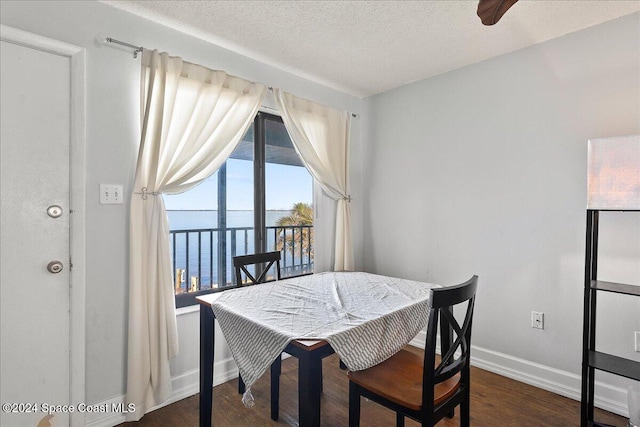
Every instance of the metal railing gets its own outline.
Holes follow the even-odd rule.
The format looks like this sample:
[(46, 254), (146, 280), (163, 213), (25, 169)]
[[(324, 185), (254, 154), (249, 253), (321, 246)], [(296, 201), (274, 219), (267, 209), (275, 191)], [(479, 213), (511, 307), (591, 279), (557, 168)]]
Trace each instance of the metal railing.
[[(232, 258), (238, 255), (254, 253), (254, 227), (230, 227), (222, 228), (170, 230), (170, 239), (173, 271), (175, 275), (175, 295), (187, 294), (230, 285), (235, 282)], [(281, 277), (289, 277), (313, 273), (313, 225), (308, 225), (294, 226), (266, 226), (267, 251), (281, 250)]]

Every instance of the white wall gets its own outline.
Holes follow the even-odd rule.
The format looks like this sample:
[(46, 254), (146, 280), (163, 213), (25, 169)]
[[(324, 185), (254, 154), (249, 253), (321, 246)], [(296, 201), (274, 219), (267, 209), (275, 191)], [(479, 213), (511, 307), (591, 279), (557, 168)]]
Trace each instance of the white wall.
[[(585, 229), (587, 139), (640, 133), (640, 14), (635, 14), (551, 41), (418, 82), (367, 99), (370, 125), (365, 134), (364, 270), (445, 284), (458, 283), (477, 273), (480, 278), (473, 334), (477, 357), (494, 358), (502, 364), (515, 363), (516, 369), (529, 369), (533, 376), (549, 376), (543, 381), (564, 380), (567, 395), (578, 396), (581, 359)], [(640, 213), (607, 213), (602, 220), (600, 279), (640, 284)], [(600, 294), (599, 348), (640, 361), (633, 347), (633, 331), (640, 331), (640, 298)], [(545, 312), (545, 331), (530, 328), (531, 310)], [(604, 382), (623, 386), (626, 382), (599, 375)], [(611, 398), (620, 402), (625, 399), (624, 390)]]
[[(96, 42), (98, 34), (167, 52), (197, 63), (271, 86), (279, 87), (296, 95), (344, 110), (360, 113), (363, 101), (188, 36), (96, 2), (73, 1), (15, 2), (2, 0), (0, 12), (2, 24), (85, 47), (87, 51), (86, 73), (87, 77), (86, 224), (87, 229), (86, 244), (86, 315), (87, 319), (86, 346), (86, 399), (88, 404), (120, 398), (125, 393), (128, 292), (128, 205), (98, 205), (99, 183), (122, 183), (126, 194), (131, 193), (139, 135), (139, 59), (134, 61), (130, 49), (102, 45)], [(181, 353), (171, 365), (177, 388), (197, 385), (198, 347), (198, 313), (186, 313), (178, 318)], [(354, 119), (352, 129), (353, 184), (356, 264), (361, 267), (362, 228), (361, 211), (361, 121)], [(325, 255), (322, 262), (325, 269), (332, 266), (331, 258)], [(321, 219), (333, 214), (327, 207), (321, 214)]]

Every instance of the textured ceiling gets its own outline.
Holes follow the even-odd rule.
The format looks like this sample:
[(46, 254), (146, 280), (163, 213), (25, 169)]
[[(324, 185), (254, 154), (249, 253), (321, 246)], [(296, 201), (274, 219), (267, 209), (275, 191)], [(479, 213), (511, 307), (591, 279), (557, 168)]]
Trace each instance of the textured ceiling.
[(106, 4), (127, 11), (317, 82), (359, 97), (365, 97), (551, 39), (635, 12), (640, 10), (640, 0), (613, 1), (519, 0), (495, 26), (483, 26), (476, 14), (477, 1), (472, 0), (408, 1), (279, 1), (237, 0), (233, 1), (103, 0)]

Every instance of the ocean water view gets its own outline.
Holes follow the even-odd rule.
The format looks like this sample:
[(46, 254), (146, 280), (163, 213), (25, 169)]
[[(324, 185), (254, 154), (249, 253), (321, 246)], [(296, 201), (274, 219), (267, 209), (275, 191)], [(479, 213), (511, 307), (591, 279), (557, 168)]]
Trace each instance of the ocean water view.
[[(217, 228), (218, 222), (218, 210), (167, 210), (168, 217), (170, 226), (170, 230), (181, 230), (211, 228)], [(253, 218), (254, 212), (251, 210), (227, 210), (227, 227), (253, 227)], [(266, 213), (266, 226), (275, 226), (278, 219), (289, 215), (291, 210), (268, 210)]]
[[(226, 221), (224, 263), (219, 262), (220, 242), (223, 233), (218, 227), (218, 210), (167, 210), (169, 222), (172, 256), (174, 268), (176, 293), (180, 293), (230, 284), (233, 280), (232, 256), (254, 253), (253, 210), (228, 210)], [(267, 240), (267, 250), (276, 250), (279, 237), (284, 233), (296, 233), (298, 239), (303, 233), (301, 228), (295, 230), (291, 229), (286, 231), (281, 228), (275, 229), (278, 219), (290, 215), (291, 210), (270, 210), (266, 212)], [(283, 250), (282, 267), (286, 276), (288, 272), (293, 274), (312, 271), (313, 259), (308, 253), (300, 253), (299, 248), (297, 253), (292, 250)], [(184, 231), (186, 230), (208, 230), (206, 231)]]

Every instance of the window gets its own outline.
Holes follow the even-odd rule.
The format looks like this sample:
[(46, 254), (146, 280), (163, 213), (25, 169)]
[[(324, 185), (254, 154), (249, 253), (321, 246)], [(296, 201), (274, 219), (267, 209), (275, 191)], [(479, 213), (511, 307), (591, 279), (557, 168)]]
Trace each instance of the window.
[(313, 273), (313, 181), (294, 148), (280, 117), (261, 112), (256, 117), (253, 124), (229, 158), (218, 171), (201, 184), (187, 192), (177, 195), (164, 196), (169, 221), (176, 300), (177, 307), (194, 304), (196, 296), (210, 292), (214, 289), (235, 284), (235, 274), (232, 263), (233, 256), (276, 250), (281, 251), (281, 277), (287, 277)]

